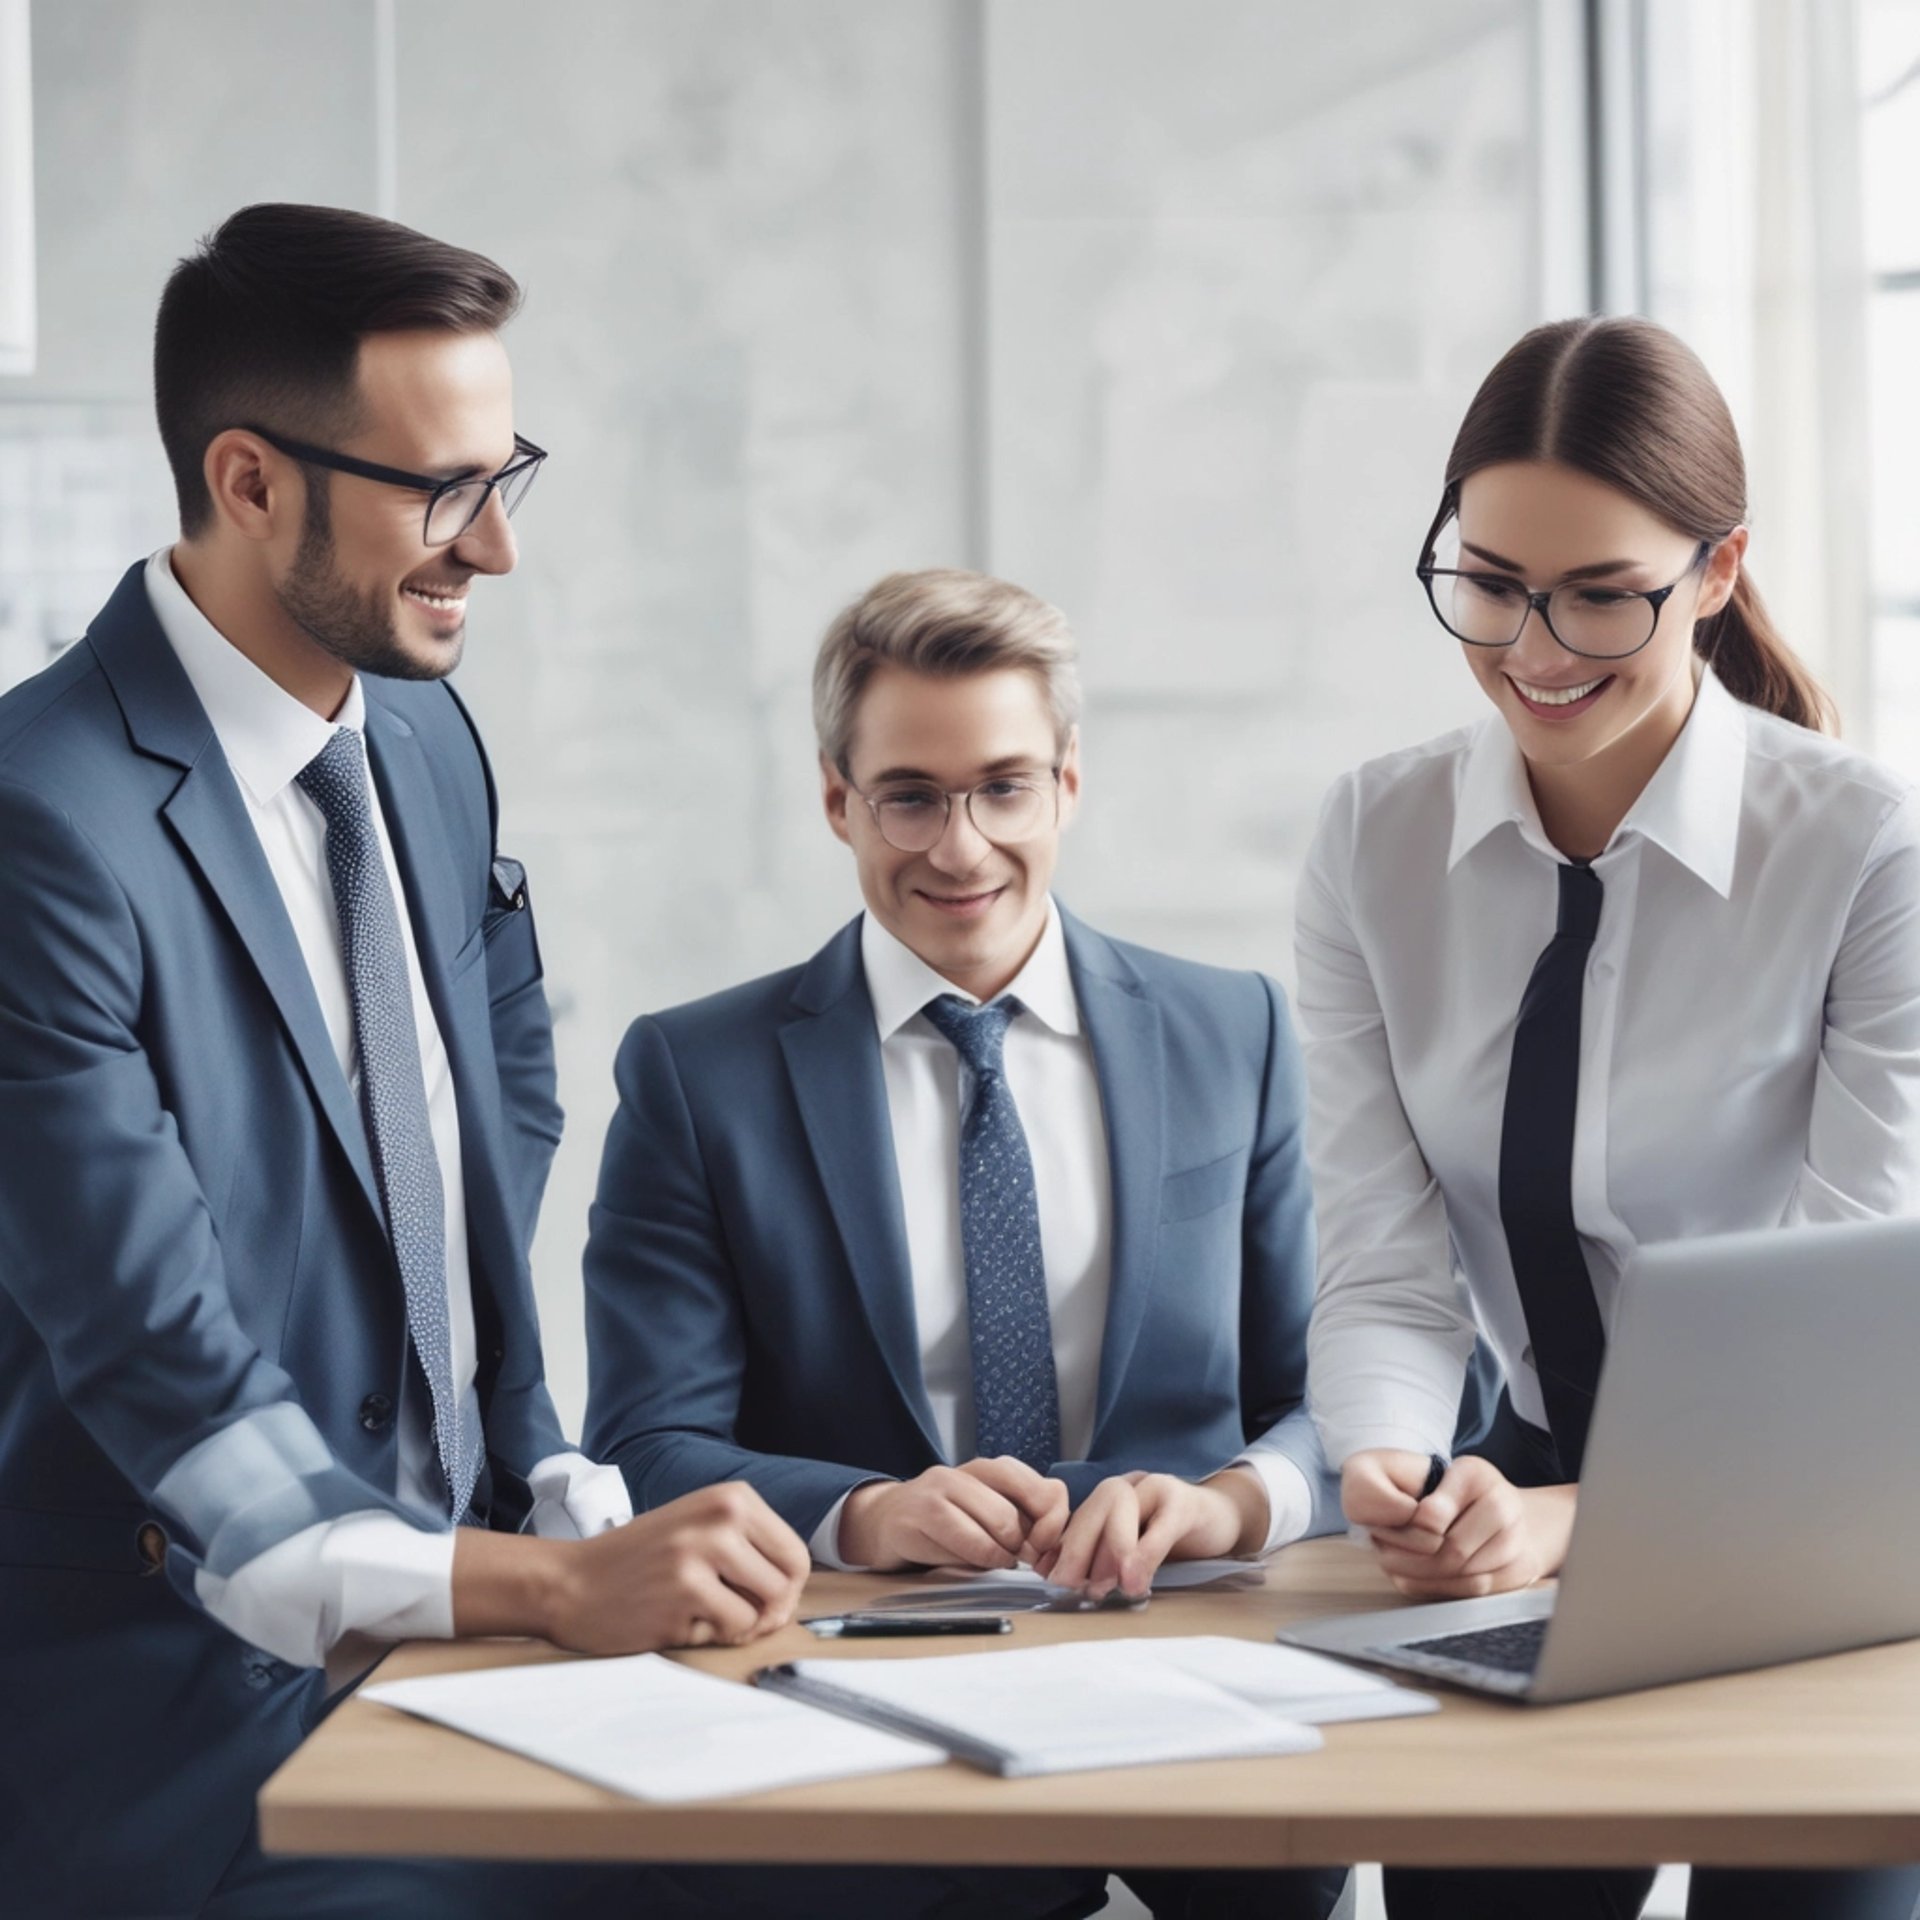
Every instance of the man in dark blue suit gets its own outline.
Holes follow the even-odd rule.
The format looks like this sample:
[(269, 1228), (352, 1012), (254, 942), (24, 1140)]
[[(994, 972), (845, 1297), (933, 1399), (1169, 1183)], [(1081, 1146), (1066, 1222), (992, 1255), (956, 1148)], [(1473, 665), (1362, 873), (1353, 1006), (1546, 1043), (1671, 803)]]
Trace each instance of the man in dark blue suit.
[[(1140, 1590), (1166, 1556), (1253, 1555), (1339, 1524), (1338, 1499), (1304, 1408), (1304, 1340), (1314, 1281), (1301, 1067), (1280, 990), (1261, 976), (1205, 967), (1109, 939), (1057, 907), (1048, 883), (1081, 791), (1073, 640), (1058, 612), (1016, 587), (975, 574), (936, 570), (885, 579), (834, 623), (818, 656), (814, 698), (828, 821), (854, 854), (867, 911), (803, 966), (635, 1023), (626, 1040), (587, 1254), (592, 1448), (624, 1469), (638, 1507), (734, 1478), (754, 1486), (828, 1567), (1038, 1566), (1094, 1588)], [(1160, 1913), (1326, 1913), (1344, 1874), (1135, 1876)]]
[(749, 1488), (715, 1487), (635, 1520), (622, 1477), (568, 1447), (545, 1387), (525, 1250), (562, 1118), (525, 874), (496, 847), (494, 792), (478, 736), (450, 687), (472, 585), (514, 565), (509, 515), (543, 456), (514, 432), (510, 375), (498, 334), (518, 291), (494, 263), (384, 222), (326, 209), (257, 206), (234, 216), (169, 281), (156, 328), (157, 412), (181, 500), (182, 540), (131, 570), (80, 643), (0, 703), (0, 1384), (0, 1905), (9, 1914), (319, 1914), (625, 1911), (844, 1912), (859, 1889), (724, 1874), (266, 1859), (251, 1835), (254, 1793), (325, 1708), (324, 1662), (348, 1637), (526, 1633), (601, 1653), (750, 1638), (790, 1619), (808, 1561), (801, 1543)]

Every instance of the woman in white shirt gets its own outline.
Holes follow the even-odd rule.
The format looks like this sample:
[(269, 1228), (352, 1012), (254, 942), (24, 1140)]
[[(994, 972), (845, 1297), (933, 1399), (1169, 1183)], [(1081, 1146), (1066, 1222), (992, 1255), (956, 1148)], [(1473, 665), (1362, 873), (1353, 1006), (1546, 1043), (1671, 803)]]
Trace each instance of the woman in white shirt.
[[(1773, 1225), (1920, 1212), (1920, 816), (1907, 784), (1829, 737), (1830, 706), (1774, 630), (1748, 576), (1744, 461), (1724, 400), (1691, 350), (1646, 320), (1582, 319), (1535, 329), (1488, 376), (1460, 428), (1420, 570), (1435, 612), (1497, 711), (1474, 726), (1360, 767), (1332, 790), (1308, 860), (1298, 907), (1299, 1013), (1304, 1027), (1322, 1268), (1309, 1345), (1311, 1397), (1351, 1522), (1369, 1528), (1395, 1586), (1420, 1598), (1462, 1597), (1522, 1586), (1557, 1571), (1567, 1547), (1590, 1402), (1620, 1268), (1636, 1243)], [(1390, 1873), (1394, 1917), (1637, 1914), (1652, 1873)], [(1700, 1872), (1690, 1915), (1908, 1917), (1920, 1875)], [(1422, 1500), (1430, 1456), (1447, 1454), (1478, 1311), (1509, 1381), (1488, 1439)]]

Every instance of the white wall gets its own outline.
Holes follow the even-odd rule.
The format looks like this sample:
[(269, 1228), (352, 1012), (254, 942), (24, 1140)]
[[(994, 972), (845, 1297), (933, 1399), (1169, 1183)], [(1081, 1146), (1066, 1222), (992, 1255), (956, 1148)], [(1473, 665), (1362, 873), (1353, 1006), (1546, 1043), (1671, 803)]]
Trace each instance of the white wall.
[(34, 358), (37, 309), (33, 268), (34, 226), (33, 218), (30, 23), (27, 0), (0, 0), (0, 375), (30, 372)]
[(42, 356), (31, 380), (0, 380), (0, 674), (23, 671), (81, 622), (123, 564), (169, 536), (171, 506), (144, 402), (151, 311), (170, 261), (235, 205), (280, 196), (376, 207), (382, 184), (378, 27), (392, 21), (392, 175), (399, 218), (498, 255), (529, 289), (511, 335), (522, 427), (555, 454), (521, 518), (523, 567), (477, 600), (462, 688), (485, 725), (506, 797), (505, 841), (531, 870), (554, 997), (569, 1124), (536, 1253), (552, 1376), (570, 1417), (584, 1397), (577, 1268), (619, 1036), (631, 1015), (803, 957), (858, 904), (848, 860), (818, 821), (805, 687), (813, 643), (834, 608), (893, 566), (987, 564), (1061, 601), (1085, 644), (1089, 802), (1063, 865), (1062, 892), (1115, 932), (1288, 977), (1291, 883), (1325, 783), (1351, 761), (1452, 725), (1474, 701), (1410, 574), (1452, 430), (1475, 382), (1539, 313), (1532, 0), (1378, 0), (1343, 10), (1287, 0), (691, 0), (278, 0), (41, 0), (33, 15)]

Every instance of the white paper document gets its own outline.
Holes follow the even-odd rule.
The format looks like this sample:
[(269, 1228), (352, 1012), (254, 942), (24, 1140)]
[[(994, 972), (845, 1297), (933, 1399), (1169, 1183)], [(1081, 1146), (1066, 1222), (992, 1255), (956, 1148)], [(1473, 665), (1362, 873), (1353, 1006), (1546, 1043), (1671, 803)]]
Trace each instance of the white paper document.
[(1292, 1647), (1221, 1636), (1193, 1636), (1115, 1643), (1153, 1651), (1151, 1656), (1178, 1666), (1182, 1671), (1211, 1681), (1264, 1710), (1316, 1726), (1363, 1719), (1416, 1716), (1438, 1711), (1439, 1700), (1385, 1677)]
[(941, 1744), (957, 1758), (1005, 1777), (1200, 1759), (1309, 1752), (1322, 1743), (1313, 1723), (1431, 1712), (1438, 1702), (1387, 1680), (1299, 1650), (1228, 1637), (1098, 1639), (999, 1652), (873, 1661), (806, 1659), (756, 1674), (756, 1683), (825, 1708)]
[(647, 1654), (609, 1659), (543, 1663), (376, 1683), (362, 1690), (366, 1699), (442, 1724), (615, 1791), (650, 1801), (678, 1802), (747, 1794), (803, 1783), (943, 1764), (949, 1756), (938, 1747), (823, 1712)]
[(1030, 1651), (1043, 1656), (1046, 1679), (1081, 1689), (1125, 1690), (1143, 1674), (1169, 1669), (1213, 1686), (1270, 1716), (1315, 1726), (1369, 1718), (1416, 1716), (1438, 1711), (1438, 1700), (1387, 1677), (1351, 1667), (1331, 1658), (1287, 1646), (1229, 1636), (1139, 1637), (1071, 1642)]

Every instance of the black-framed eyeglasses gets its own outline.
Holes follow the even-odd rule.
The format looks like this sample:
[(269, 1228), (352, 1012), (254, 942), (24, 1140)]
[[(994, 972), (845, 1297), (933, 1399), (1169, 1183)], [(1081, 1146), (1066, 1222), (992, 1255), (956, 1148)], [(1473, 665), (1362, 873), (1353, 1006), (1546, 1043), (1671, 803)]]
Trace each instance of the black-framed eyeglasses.
[(1538, 613), (1553, 638), (1567, 651), (1587, 658), (1618, 659), (1635, 654), (1653, 640), (1663, 607), (1675, 591), (1703, 565), (1714, 544), (1702, 539), (1682, 576), (1655, 590), (1626, 589), (1595, 580), (1565, 582), (1549, 590), (1534, 590), (1506, 573), (1434, 566), (1439, 536), (1456, 505), (1450, 492), (1432, 526), (1417, 571), (1437, 620), (1457, 639), (1470, 646), (1498, 649), (1517, 645), (1531, 613)]
[(1059, 821), (1059, 765), (1047, 770), (1046, 785), (1039, 774), (1012, 773), (993, 777), (968, 790), (951, 792), (926, 783), (908, 782), (890, 783), (869, 793), (848, 781), (849, 788), (866, 802), (882, 838), (898, 851), (929, 852), (946, 833), (954, 800), (964, 801), (969, 821), (986, 840), (1000, 846), (1016, 844), (1040, 834)]
[(256, 424), (246, 428), (289, 457), (313, 466), (427, 494), (422, 536), (429, 547), (445, 546), (460, 538), (483, 513), (490, 495), (498, 491), (505, 513), (511, 518), (549, 454), (516, 432), (514, 457), (494, 474), (438, 478), (389, 467), (283, 436)]

